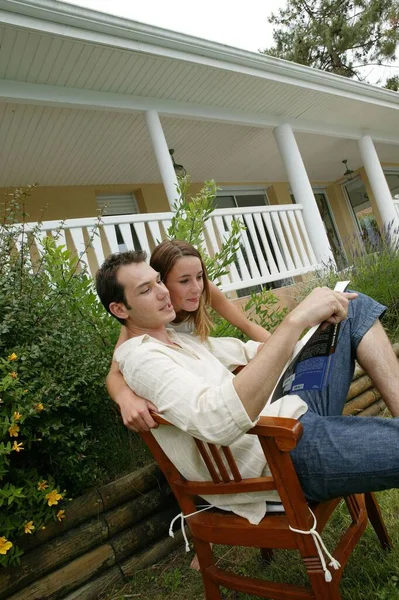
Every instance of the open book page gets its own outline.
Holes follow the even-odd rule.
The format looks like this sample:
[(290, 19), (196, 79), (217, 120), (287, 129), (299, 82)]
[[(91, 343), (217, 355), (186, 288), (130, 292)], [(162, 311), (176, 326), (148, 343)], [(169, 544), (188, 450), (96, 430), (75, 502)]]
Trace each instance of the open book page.
[[(339, 333), (340, 324), (331, 324), (325, 323), (322, 328), (320, 324), (311, 328), (296, 345), (292, 356), (284, 369), (268, 403), (273, 402), (284, 395), (305, 390), (316, 390), (323, 389), (328, 383)], [(341, 292), (345, 291), (350, 281), (337, 282), (334, 290)]]

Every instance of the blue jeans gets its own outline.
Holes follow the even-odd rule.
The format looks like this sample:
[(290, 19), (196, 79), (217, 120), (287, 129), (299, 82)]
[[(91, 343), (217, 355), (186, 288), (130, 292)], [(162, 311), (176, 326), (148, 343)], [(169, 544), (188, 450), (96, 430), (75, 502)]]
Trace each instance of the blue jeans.
[(308, 405), (309, 409), (300, 419), (304, 429), (304, 433), (297, 447), (290, 453), (306, 497), (312, 501), (320, 501), (353, 493), (359, 493), (399, 487), (399, 418), (355, 417), (341, 416), (353, 374), (357, 346), (365, 334), (385, 310), (385, 307), (360, 293), (358, 298), (350, 303), (348, 317), (341, 325), (340, 334), (329, 385), (323, 391), (305, 391), (298, 394)]

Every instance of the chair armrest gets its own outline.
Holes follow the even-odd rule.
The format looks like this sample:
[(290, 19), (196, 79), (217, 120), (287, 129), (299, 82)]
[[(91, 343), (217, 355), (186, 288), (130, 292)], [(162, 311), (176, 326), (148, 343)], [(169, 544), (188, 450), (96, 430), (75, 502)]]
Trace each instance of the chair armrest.
[(261, 416), (255, 427), (247, 431), (248, 434), (252, 434), (264, 437), (270, 437), (275, 438), (276, 443), (280, 450), (285, 451), (289, 451), (293, 449), (301, 438), (303, 433), (303, 429), (302, 425), (298, 420), (290, 418)]

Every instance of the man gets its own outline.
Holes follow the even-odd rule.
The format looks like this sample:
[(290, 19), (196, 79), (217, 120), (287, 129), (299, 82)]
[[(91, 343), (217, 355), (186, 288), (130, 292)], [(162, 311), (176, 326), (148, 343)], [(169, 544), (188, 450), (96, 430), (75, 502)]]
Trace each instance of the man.
[[(262, 347), (254, 342), (243, 343), (233, 338), (211, 338), (203, 344), (193, 336), (174, 333), (166, 327), (175, 317), (168, 291), (155, 271), (147, 265), (142, 251), (109, 256), (97, 274), (97, 290), (104, 307), (127, 327), (129, 338), (116, 352), (115, 357), (127, 383), (136, 393), (152, 402), (176, 428), (152, 430), (164, 450), (184, 476), (190, 479), (207, 479), (207, 472), (198, 454), (191, 435), (207, 441), (230, 446), (244, 476), (256, 477), (267, 472), (264, 456), (256, 437), (244, 435), (256, 422), (260, 414), (299, 418), (304, 427), (304, 435), (291, 455), (305, 493), (309, 499), (317, 501), (351, 493), (385, 489), (399, 486), (399, 419), (356, 418), (340, 417), (352, 377), (355, 357), (374, 381), (394, 417), (399, 415), (399, 369), (397, 360), (378, 318), (384, 311), (384, 307), (368, 297), (354, 293), (338, 293), (326, 288), (316, 289), (290, 313)], [(303, 330), (324, 321), (342, 324), (330, 385), (321, 392), (306, 392), (285, 397), (270, 405), (265, 405)], [(212, 505), (233, 511), (257, 524), (266, 512), (265, 499), (276, 499), (269, 493), (212, 497)], [(247, 365), (235, 378), (230, 371), (239, 365)]]

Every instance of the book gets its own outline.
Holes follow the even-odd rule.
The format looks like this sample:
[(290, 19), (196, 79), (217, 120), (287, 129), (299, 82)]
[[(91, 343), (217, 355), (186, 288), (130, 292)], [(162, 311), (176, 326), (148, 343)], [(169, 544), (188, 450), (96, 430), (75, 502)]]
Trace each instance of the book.
[[(295, 346), (293, 354), (281, 375), (273, 392), (269, 402), (273, 402), (285, 395), (307, 390), (320, 390), (328, 385), (333, 363), (339, 334), (340, 324), (323, 323), (312, 327)], [(343, 281), (337, 283), (334, 290), (344, 293), (350, 281)]]

